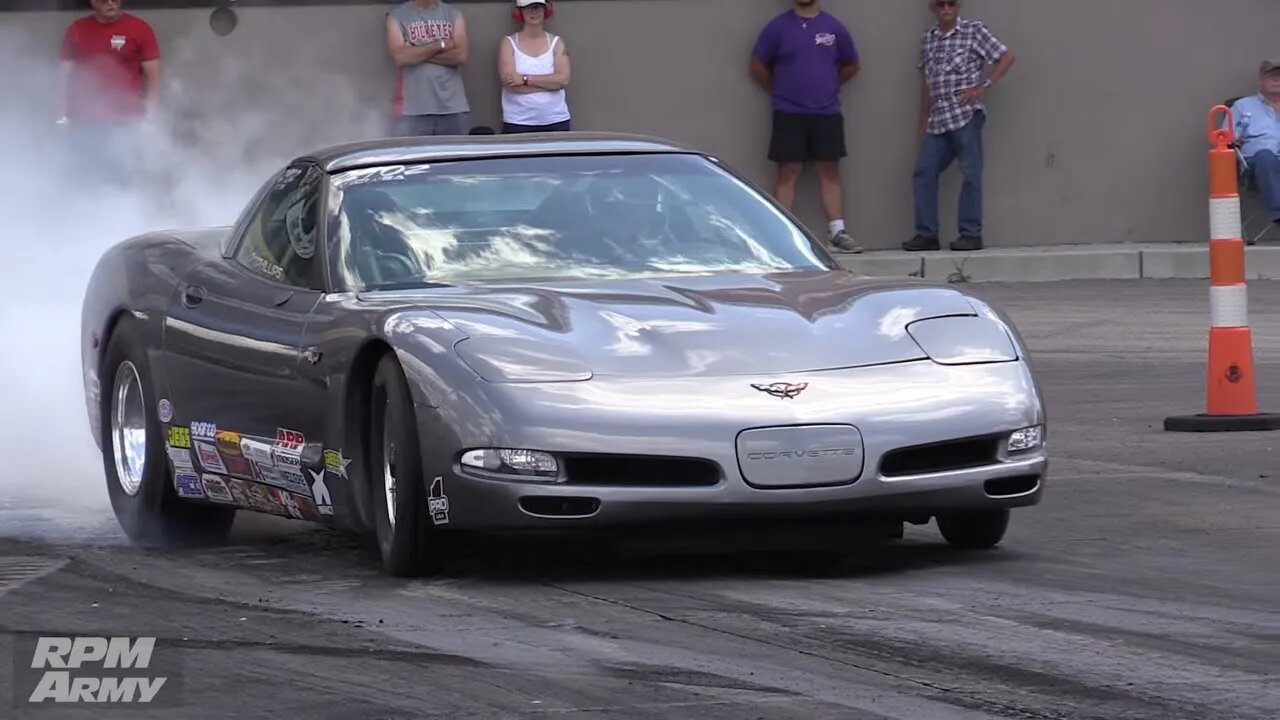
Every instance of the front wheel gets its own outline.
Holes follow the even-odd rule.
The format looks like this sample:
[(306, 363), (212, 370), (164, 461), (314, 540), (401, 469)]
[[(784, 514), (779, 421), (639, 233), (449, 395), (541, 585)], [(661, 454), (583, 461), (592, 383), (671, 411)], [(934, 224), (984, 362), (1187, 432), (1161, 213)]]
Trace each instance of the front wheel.
[(425, 477), (415, 411), (404, 374), (394, 355), (388, 354), (380, 360), (375, 373), (371, 392), (370, 423), (368, 443), (370, 501), (374, 512), (374, 530), (384, 570), (390, 575), (398, 577), (413, 577), (437, 570), (438, 554), (434, 552), (432, 524), (423, 483)]
[(1003, 538), (1007, 530), (1011, 512), (1007, 509), (998, 509), (956, 513), (951, 515), (941, 515), (937, 517), (938, 527), (945, 540), (953, 547), (961, 549), (989, 549), (997, 545)]
[(162, 430), (156, 412), (157, 404), (148, 359), (135, 327), (127, 318), (113, 331), (101, 367), (103, 392), (100, 405), (103, 445), (102, 452), (109, 497), (115, 516), (126, 535), (135, 543), (146, 545), (218, 543), (225, 539), (231, 529), (236, 513), (236, 509), (185, 501), (177, 496)]

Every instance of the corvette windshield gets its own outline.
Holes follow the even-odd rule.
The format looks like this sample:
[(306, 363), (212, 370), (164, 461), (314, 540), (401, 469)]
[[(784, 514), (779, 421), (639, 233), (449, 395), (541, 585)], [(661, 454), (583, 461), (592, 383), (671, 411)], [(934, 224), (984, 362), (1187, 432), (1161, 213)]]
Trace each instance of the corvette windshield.
[(730, 272), (758, 273), (829, 268), (804, 233), (751, 189), (710, 161), (697, 156), (673, 154), (482, 159), (351, 171), (333, 178), (333, 232), (346, 285), (354, 289), (493, 281), (514, 281), (565, 278), (614, 278)]

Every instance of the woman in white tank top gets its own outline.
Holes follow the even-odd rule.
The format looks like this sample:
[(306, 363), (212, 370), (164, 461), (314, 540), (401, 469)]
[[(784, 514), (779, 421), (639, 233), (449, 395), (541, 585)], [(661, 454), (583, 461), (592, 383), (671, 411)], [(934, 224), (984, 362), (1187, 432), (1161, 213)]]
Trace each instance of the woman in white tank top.
[(502, 87), (503, 133), (566, 131), (570, 129), (570, 118), (565, 89), (569, 83), (571, 74), (568, 54), (562, 38), (546, 33), (545, 22), (554, 12), (549, 0), (515, 0), (514, 17), (522, 26), (517, 33), (505, 37), (500, 44), (499, 59), (499, 73)]

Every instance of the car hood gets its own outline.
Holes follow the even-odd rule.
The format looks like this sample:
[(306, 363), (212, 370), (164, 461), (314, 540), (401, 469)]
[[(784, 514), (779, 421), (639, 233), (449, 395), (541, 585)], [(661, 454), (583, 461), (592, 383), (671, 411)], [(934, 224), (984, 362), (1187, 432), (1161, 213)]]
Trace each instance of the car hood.
[(821, 271), (752, 276), (706, 276), (636, 280), (584, 281), (370, 293), (369, 298), (404, 300), (440, 316), (467, 337), (456, 345), (461, 356), (489, 380), (537, 381), (577, 374), (671, 377), (778, 374), (875, 365), (925, 359), (926, 355), (905, 330), (908, 323), (926, 317), (976, 314), (963, 292), (921, 281), (861, 277), (847, 272)]

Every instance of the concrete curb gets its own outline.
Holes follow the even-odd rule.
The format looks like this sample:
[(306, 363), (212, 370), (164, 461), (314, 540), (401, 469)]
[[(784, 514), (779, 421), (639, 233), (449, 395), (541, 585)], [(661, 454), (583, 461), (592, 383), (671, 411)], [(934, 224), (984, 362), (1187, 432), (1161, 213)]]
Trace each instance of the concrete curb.
[[(1099, 279), (1123, 280), (1142, 279), (1209, 279), (1209, 247), (1205, 244), (1156, 244), (1074, 245), (987, 249), (975, 252), (936, 251), (917, 253), (898, 251), (873, 251), (858, 255), (836, 254), (843, 267), (871, 276), (916, 277), (947, 282), (1036, 282)], [(1246, 280), (1280, 279), (1280, 246), (1260, 246), (1246, 248)]]

